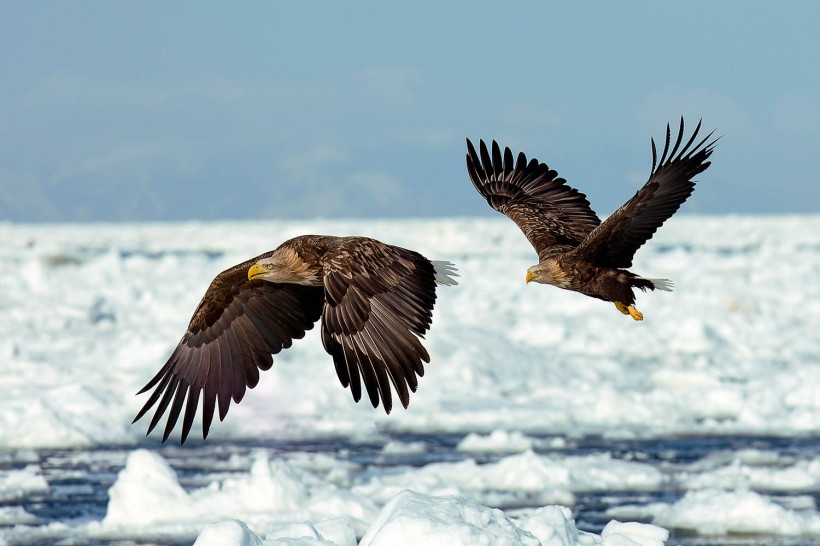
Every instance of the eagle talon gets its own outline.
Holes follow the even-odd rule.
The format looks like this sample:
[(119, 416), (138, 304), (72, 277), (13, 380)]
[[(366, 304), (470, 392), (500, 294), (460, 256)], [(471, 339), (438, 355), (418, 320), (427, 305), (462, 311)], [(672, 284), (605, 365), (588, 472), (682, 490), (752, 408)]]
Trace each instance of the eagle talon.
[(628, 313), (635, 321), (641, 321), (643, 320), (643, 316), (641, 312), (636, 309), (635, 307), (631, 305), (627, 307)]
[(613, 302), (617, 310), (623, 314), (626, 315), (630, 314), (628, 307), (617, 301)]

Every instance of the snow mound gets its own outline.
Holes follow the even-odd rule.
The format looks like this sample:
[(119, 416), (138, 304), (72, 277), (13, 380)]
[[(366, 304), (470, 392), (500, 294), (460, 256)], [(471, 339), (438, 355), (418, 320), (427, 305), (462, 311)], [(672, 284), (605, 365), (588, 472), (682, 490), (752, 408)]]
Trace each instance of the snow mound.
[(7, 502), (22, 499), (35, 494), (46, 494), (49, 490), (49, 486), (45, 478), (42, 476), (40, 467), (37, 465), (28, 465), (22, 470), (0, 471), (0, 502)]
[(347, 521), (341, 518), (317, 522), (287, 523), (275, 528), (268, 532), (264, 540), (254, 533), (242, 522), (238, 520), (229, 520), (206, 525), (193, 546), (325, 546), (329, 545), (340, 546), (357, 546), (355, 533)]
[(149, 526), (160, 535), (183, 535), (201, 530), (203, 524), (222, 519), (236, 519), (240, 517), (258, 530), (271, 531), (278, 523), (304, 519), (320, 520), (344, 516), (356, 530), (362, 532), (377, 513), (377, 508), (370, 500), (353, 492), (341, 489), (283, 461), (270, 461), (265, 454), (259, 454), (248, 473), (225, 478), (189, 492), (181, 486), (174, 471), (162, 457), (142, 448), (131, 453), (117, 480), (110, 488), (108, 510), (97, 531), (101, 535), (120, 536)]
[(463, 497), (453, 496), (436, 497), (405, 490), (388, 503), (358, 546), (397, 546), (423, 544), (433, 546), (473, 546), (477, 544), (520, 546), (588, 546), (592, 545), (615, 546), (662, 546), (669, 534), (663, 529), (645, 524), (611, 522), (600, 536), (578, 530), (568, 508), (557, 506), (544, 506), (525, 518), (511, 518), (500, 510), (487, 507)]
[(467, 452), (500, 453), (520, 452), (532, 449), (535, 443), (534, 439), (526, 436), (521, 433), (516, 431), (494, 430), (488, 435), (484, 435), (473, 433), (468, 434), (464, 439), (459, 442), (456, 448), (460, 451)]
[(790, 536), (820, 536), (820, 515), (813, 511), (789, 510), (765, 496), (752, 491), (727, 491), (719, 489), (707, 489), (687, 492), (682, 499), (672, 504), (662, 504), (652, 505), (648, 510), (653, 516), (653, 522), (671, 528), (694, 530), (703, 535), (752, 534), (760, 534)]

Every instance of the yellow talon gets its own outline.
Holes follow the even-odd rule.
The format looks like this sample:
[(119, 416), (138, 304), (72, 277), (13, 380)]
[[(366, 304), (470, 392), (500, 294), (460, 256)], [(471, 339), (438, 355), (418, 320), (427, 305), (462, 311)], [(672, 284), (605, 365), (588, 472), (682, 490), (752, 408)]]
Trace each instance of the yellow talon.
[(642, 321), (643, 317), (642, 313), (638, 311), (635, 307), (630, 305), (627, 308), (629, 315), (636, 321)]
[(618, 311), (625, 315), (630, 314), (630, 310), (626, 306), (619, 302), (615, 301), (616, 302), (613, 302)]

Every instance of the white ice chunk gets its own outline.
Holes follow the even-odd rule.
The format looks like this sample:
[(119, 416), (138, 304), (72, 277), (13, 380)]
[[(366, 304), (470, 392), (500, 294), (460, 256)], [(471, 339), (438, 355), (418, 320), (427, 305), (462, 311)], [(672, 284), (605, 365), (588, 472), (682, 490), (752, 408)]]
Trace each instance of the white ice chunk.
[(717, 489), (707, 489), (687, 492), (684, 497), (675, 503), (650, 505), (647, 511), (653, 515), (653, 522), (668, 528), (687, 529), (708, 535), (725, 535), (730, 533), (747, 534), (763, 534), (793, 536), (807, 535), (812, 536), (820, 536), (820, 516), (814, 511), (799, 511), (787, 509), (765, 496), (752, 491), (728, 491)]
[(603, 546), (663, 546), (665, 542), (669, 537), (669, 533), (666, 529), (653, 525), (634, 522), (621, 522), (613, 520), (606, 525), (602, 531), (601, 536), (604, 539)]
[(136, 450), (129, 455), (126, 465), (109, 491), (110, 499), (106, 515), (98, 529), (93, 530), (99, 535), (124, 533), (150, 526), (157, 533), (184, 535), (206, 523), (222, 519), (242, 519), (259, 532), (266, 532), (274, 528), (277, 523), (305, 519), (320, 520), (344, 516), (351, 527), (362, 534), (377, 512), (375, 505), (369, 500), (355, 493), (322, 480), (314, 474), (297, 468), (284, 461), (271, 460), (264, 454), (259, 454), (248, 473), (225, 478), (208, 486), (188, 492), (181, 487), (173, 470), (161, 456), (146, 450)]
[(479, 544), (538, 546), (540, 541), (529, 532), (519, 527), (500, 510), (488, 508), (463, 497), (451, 496), (434, 497), (407, 490), (401, 492), (387, 504), (360, 542), (359, 546), (414, 546), (420, 544), (431, 546), (472, 546)]
[(494, 430), (488, 435), (484, 435), (473, 433), (468, 434), (465, 438), (458, 443), (457, 450), (467, 452), (497, 453), (520, 452), (532, 449), (534, 446), (534, 439), (526, 436), (517, 431)]
[(49, 486), (46, 480), (41, 473), (41, 468), (37, 465), (27, 465), (24, 469), (20, 470), (0, 471), (0, 502), (7, 502), (25, 498), (25, 497), (36, 494), (46, 494), (49, 490)]
[(263, 542), (261, 538), (251, 531), (244, 522), (237, 520), (228, 520), (215, 523), (207, 524), (194, 543), (194, 546), (262, 546)]

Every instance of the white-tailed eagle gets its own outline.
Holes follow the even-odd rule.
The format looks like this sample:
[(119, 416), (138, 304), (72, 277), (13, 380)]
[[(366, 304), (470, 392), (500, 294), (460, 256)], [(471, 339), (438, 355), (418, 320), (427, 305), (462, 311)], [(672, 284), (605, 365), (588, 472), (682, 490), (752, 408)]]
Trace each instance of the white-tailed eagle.
[(673, 285), (666, 279), (651, 279), (628, 271), (635, 253), (693, 192), (695, 184), (693, 178), (707, 169), (717, 139), (710, 140), (713, 132), (695, 144), (701, 123), (682, 147), (684, 124), (682, 117), (678, 134), (670, 151), (671, 131), (667, 124), (665, 145), (659, 161), (654, 139), (651, 143), (653, 158), (649, 179), (632, 198), (602, 222), (591, 208), (585, 194), (571, 187), (545, 164), (519, 153), (516, 162), (509, 148), (505, 148), (503, 156), (497, 143), (492, 141), (492, 152), (481, 140), (478, 154), (468, 138), (467, 169), (474, 186), (492, 208), (506, 215), (517, 224), (537, 252), (539, 263), (528, 269), (525, 280), (548, 284), (614, 303), (618, 311), (642, 321), (643, 315), (634, 307), (635, 299), (633, 288), (670, 291)]
[(155, 377), (138, 394), (155, 389), (133, 421), (157, 405), (147, 433), (151, 431), (170, 407), (163, 437), (166, 441), (184, 409), (180, 443), (185, 443), (202, 397), (202, 432), (206, 439), (217, 405), (220, 421), (226, 417), (231, 400), (240, 403), (247, 389), (255, 387), (259, 380), (259, 371), (272, 367), (272, 355), (291, 346), (292, 340), (302, 338), (321, 316), (321, 337), (325, 350), (331, 355), (342, 386), (350, 388), (355, 402), (362, 396), (361, 382), (374, 408), (381, 402), (387, 414), (392, 408), (391, 384), (405, 408), (430, 357), (420, 341), (431, 324), (437, 284), (454, 285), (455, 270), (449, 262), (430, 261), (418, 253), (369, 238), (305, 235), (286, 241), (276, 249), (235, 266), (217, 275), (202, 298), (181, 341)]

